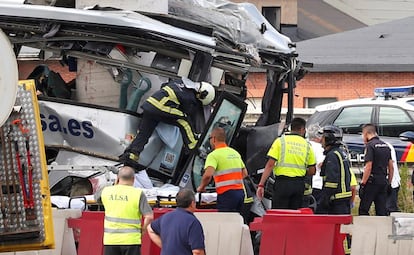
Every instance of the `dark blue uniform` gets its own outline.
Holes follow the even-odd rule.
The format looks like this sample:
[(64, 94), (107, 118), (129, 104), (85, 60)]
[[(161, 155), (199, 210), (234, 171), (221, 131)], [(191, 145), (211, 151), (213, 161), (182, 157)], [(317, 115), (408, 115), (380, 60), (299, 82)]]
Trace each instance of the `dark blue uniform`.
[(373, 201), (375, 205), (376, 216), (386, 216), (387, 214), (386, 206), (387, 188), (388, 182), (387, 178), (388, 170), (388, 164), (391, 159), (391, 151), (388, 145), (379, 139), (379, 137), (374, 137), (370, 139), (366, 145), (365, 152), (365, 162), (372, 161), (372, 167), (371, 174), (367, 182), (363, 187), (364, 191), (361, 197), (361, 200), (359, 208), (359, 215), (369, 215), (369, 209)]
[(193, 128), (189, 120), (189, 116), (202, 107), (201, 102), (197, 99), (195, 90), (186, 88), (181, 80), (175, 80), (166, 84), (145, 101), (142, 106), (143, 110), (143, 117), (140, 123), (139, 132), (137, 136), (126, 150), (126, 152), (131, 152), (138, 155), (143, 151), (145, 145), (160, 121), (169, 124), (179, 127), (183, 139), (184, 145), (190, 150), (194, 149), (197, 142), (197, 140), (194, 135)]
[[(351, 180), (350, 163), (344, 150), (339, 147), (339, 145), (334, 145), (324, 152), (326, 156), (323, 162), (320, 175), (323, 177), (323, 186), (318, 198), (316, 212), (318, 214), (350, 214), (351, 212), (350, 204), (352, 193), (350, 184)], [(345, 254), (350, 254), (351, 237), (348, 234), (344, 240), (344, 248)]]
[(338, 146), (334, 145), (324, 152), (326, 156), (321, 167), (321, 176), (324, 178), (322, 190), (318, 199), (318, 204), (316, 212), (320, 214), (351, 214), (350, 201), (352, 194), (350, 185), (351, 177), (349, 161), (345, 152)]
[(161, 255), (169, 255), (174, 254), (187, 255), (193, 255), (192, 250), (197, 249), (205, 249), (204, 236), (203, 230), (201, 224), (195, 216), (190, 212), (182, 208), (178, 208), (171, 212), (166, 214), (155, 220), (151, 223), (151, 227), (155, 233), (161, 237), (162, 243)]

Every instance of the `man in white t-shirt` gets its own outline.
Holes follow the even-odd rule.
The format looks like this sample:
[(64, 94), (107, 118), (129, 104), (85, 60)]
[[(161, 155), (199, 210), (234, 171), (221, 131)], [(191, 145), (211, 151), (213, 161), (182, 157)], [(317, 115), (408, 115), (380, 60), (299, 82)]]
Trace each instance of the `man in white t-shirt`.
[(396, 157), (396, 153), (394, 148), (390, 143), (386, 142), (386, 144), (390, 147), (391, 151), (391, 158), (393, 162), (394, 173), (393, 176), (392, 180), (389, 186), (388, 187), (387, 194), (386, 207), (388, 214), (392, 212), (398, 212), (400, 211), (398, 207), (398, 194), (400, 186), (400, 182), (401, 180), (400, 176)]
[(312, 124), (314, 125), (310, 125), (307, 129), (307, 132), (309, 141), (312, 146), (316, 159), (316, 172), (314, 176), (312, 176), (312, 194), (315, 198), (317, 201), (320, 191), (321, 193), (323, 182), (323, 180), (320, 174), (322, 162), (324, 161), (325, 155), (323, 154), (324, 150), (321, 143), (322, 139), (322, 134), (319, 132), (321, 128), (318, 124)]

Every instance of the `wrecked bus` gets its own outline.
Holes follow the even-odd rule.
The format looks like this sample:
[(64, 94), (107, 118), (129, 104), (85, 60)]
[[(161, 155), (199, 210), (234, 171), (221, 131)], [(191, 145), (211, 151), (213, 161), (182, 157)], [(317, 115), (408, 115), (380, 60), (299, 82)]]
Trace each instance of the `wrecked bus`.
[[(111, 91), (117, 91), (99, 103), (90, 103), (91, 95), (80, 100), (53, 78), (55, 74), (44, 68), (30, 76), (46, 90), (39, 98), (40, 114), (49, 170), (49, 180), (52, 194), (67, 195), (76, 194), (74, 184), (95, 176), (103, 178), (99, 183), (85, 184), (82, 188), (96, 190), (100, 184), (111, 180), (111, 172), (119, 165), (118, 158), (136, 135), (142, 114), (140, 104), (169, 79), (185, 77), (195, 82), (209, 82), (214, 86), (216, 93), (215, 100), (192, 116), (199, 139), (194, 153), (184, 153), (180, 134), (173, 131), (170, 136), (156, 130), (151, 137), (140, 158), (140, 163), (154, 182), (158, 184), (166, 183), (182, 187), (197, 187), (201, 177), (205, 154), (209, 152), (208, 137), (213, 127), (219, 125), (225, 128), (228, 142), (241, 153), (250, 175), (255, 178), (264, 166), (266, 153), (272, 142), (291, 121), (293, 113), (293, 96), (296, 82), (304, 76), (306, 71), (295, 50), (295, 45), (291, 40), (274, 29), (253, 5), (248, 3), (237, 4), (226, 1), (169, 0), (168, 5), (168, 14), (151, 13), (96, 6), (84, 10), (49, 6), (0, 4), (0, 27), (12, 44), (17, 57), (27, 46), (38, 51), (43, 59), (58, 58), (70, 68), (77, 68), (76, 91), (86, 91), (91, 84), (90, 77), (82, 76), (88, 64), (99, 65), (109, 73), (116, 86), (111, 86)], [(246, 111), (247, 88), (246, 84), (249, 73), (259, 69), (267, 83), (262, 102), (262, 113), (254, 126), (242, 126)], [(288, 110), (285, 121), (280, 118), (283, 98), (287, 99)], [(103, 96), (107, 92), (103, 89), (95, 92), (95, 96)], [(106, 80), (102, 80), (98, 86), (104, 87)]]

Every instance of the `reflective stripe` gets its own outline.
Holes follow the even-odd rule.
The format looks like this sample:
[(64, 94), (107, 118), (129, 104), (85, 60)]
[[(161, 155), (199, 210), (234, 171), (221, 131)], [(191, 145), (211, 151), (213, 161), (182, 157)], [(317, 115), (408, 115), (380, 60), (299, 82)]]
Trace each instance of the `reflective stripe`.
[(254, 202), (254, 201), (253, 197), (248, 197), (250, 198), (246, 198), (244, 199), (244, 203), (248, 204), (246, 203), (250, 203)]
[(180, 110), (176, 108), (170, 107), (165, 105), (160, 101), (152, 97), (150, 97), (146, 100), (158, 109), (164, 112), (182, 117), (184, 117), (184, 113)]
[(308, 195), (312, 194), (312, 187), (309, 183), (305, 183), (305, 188), (304, 195)]
[(306, 173), (306, 167), (304, 166), (293, 164), (281, 162), (277, 164), (277, 166), (291, 168), (302, 170), (304, 170)]
[(306, 196), (312, 194), (312, 189), (307, 189), (304, 191), (304, 195)]
[[(345, 173), (345, 169), (343, 161), (341, 154), (338, 151), (334, 151), (335, 155), (337, 156), (341, 166), (341, 181), (340, 179), (341, 185), (340, 187), (342, 192), (334, 194), (330, 199), (332, 200), (337, 199), (347, 198), (352, 196), (352, 192), (350, 191), (346, 191), (346, 185), (345, 180), (346, 182)], [(336, 183), (325, 183), (325, 187), (334, 188), (338, 188), (338, 184)]]
[(343, 192), (335, 194), (335, 199), (345, 198), (350, 197), (352, 196), (352, 192), (350, 191), (347, 192), (346, 189), (346, 185), (345, 180), (346, 182), (345, 173), (345, 169), (343, 161), (341, 154), (337, 151), (335, 151), (335, 153), (337, 156), (341, 164), (341, 191)]
[(328, 188), (334, 188), (334, 189), (338, 188), (338, 183), (326, 182), (324, 186)]
[(178, 105), (180, 105), (180, 102), (179, 102), (177, 97), (174, 91), (174, 90), (167, 86), (164, 86), (162, 89), (168, 93), (169, 97), (169, 99)]
[(254, 201), (253, 197), (248, 197), (247, 190), (246, 192), (246, 187), (243, 182), (243, 187), (244, 195), (245, 199), (244, 197), (244, 203), (250, 203), (254, 202)]
[[(300, 165), (289, 163), (285, 163), (285, 156), (286, 146), (285, 141), (285, 137), (284, 134), (281, 138), (281, 159), (277, 161), (277, 166), (280, 167), (292, 168), (295, 169), (304, 170), (306, 175), (306, 166), (304, 165)], [(308, 161), (309, 153), (309, 144), (307, 144), (306, 158), (305, 165)]]
[[(230, 185), (235, 185), (242, 190), (243, 186), (239, 184), (243, 184), (242, 178), (242, 172), (241, 168), (233, 168), (231, 169), (230, 169), (215, 171), (214, 175), (214, 179), (216, 183), (216, 187), (220, 187)], [(237, 181), (237, 183), (232, 183), (233, 181)], [(226, 182), (226, 185), (222, 184)]]
[(352, 196), (352, 192), (350, 191), (346, 192), (338, 193), (333, 196), (335, 198), (333, 199), (338, 199), (350, 197)]
[(104, 228), (104, 232), (109, 233), (141, 233), (141, 229), (118, 229)]
[(239, 168), (231, 168), (233, 169), (229, 169), (217, 171), (214, 174), (215, 176), (226, 175), (224, 174), (235, 173), (241, 172), (241, 169)]
[(112, 222), (120, 223), (135, 224), (140, 224), (140, 221), (139, 220), (131, 219), (120, 218), (105, 216), (105, 220)]
[(241, 184), (244, 182), (241, 180), (229, 180), (227, 181), (222, 181), (218, 183), (216, 183), (216, 187), (219, 188), (225, 186), (236, 184)]
[(351, 249), (350, 245), (351, 246), (349, 242), (348, 241), (348, 237), (346, 237), (343, 242), (344, 251), (345, 255), (347, 255), (351, 254)]
[(186, 135), (190, 143), (186, 146), (190, 149), (194, 149), (197, 143), (197, 141), (194, 136), (192, 129), (190, 125), (186, 120), (182, 119), (178, 119), (177, 122), (178, 124), (184, 128)]
[(341, 190), (342, 192), (346, 192), (345, 175), (345, 170), (342, 157), (338, 151), (333, 152), (336, 154), (340, 162), (341, 166)]
[(165, 85), (162, 89), (169, 95), (158, 100), (157, 99), (153, 97), (148, 97), (147, 101), (160, 110), (164, 112), (172, 114), (182, 117), (186, 115), (180, 110), (166, 105), (167, 102), (170, 101), (174, 102), (176, 105), (180, 105), (180, 103), (174, 91), (170, 87), (166, 86)]
[(215, 171), (214, 175), (214, 179), (217, 193), (221, 194), (228, 190), (233, 189), (243, 189), (244, 187), (243, 181), (242, 172), (241, 168), (233, 168), (231, 169), (227, 169), (223, 170)]

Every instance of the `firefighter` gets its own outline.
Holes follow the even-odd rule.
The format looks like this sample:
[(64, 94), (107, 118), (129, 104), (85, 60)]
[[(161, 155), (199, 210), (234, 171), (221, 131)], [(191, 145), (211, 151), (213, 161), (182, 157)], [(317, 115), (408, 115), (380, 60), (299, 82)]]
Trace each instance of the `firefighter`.
[(120, 157), (120, 162), (137, 169), (141, 168), (138, 163), (139, 155), (143, 150), (146, 143), (159, 122), (163, 122), (169, 124), (179, 127), (183, 139), (184, 145), (189, 151), (194, 149), (197, 143), (197, 139), (193, 131), (194, 130), (189, 120), (189, 116), (204, 105), (210, 104), (213, 100), (215, 96), (215, 91), (213, 86), (207, 82), (195, 83), (196, 87), (188, 86), (188, 82), (193, 83), (187, 79), (181, 79), (177, 80), (173, 80), (165, 84), (142, 104), (143, 116), (140, 123), (139, 133), (136, 137)]
[[(325, 158), (322, 164), (320, 174), (323, 179), (323, 184), (317, 204), (316, 213), (319, 214), (351, 214), (352, 194), (351, 180), (352, 176), (350, 168), (350, 162), (348, 158), (348, 154), (342, 147), (342, 130), (336, 126), (330, 125), (325, 127), (321, 130), (322, 138), (322, 145), (324, 149)], [(351, 240), (350, 236), (347, 234), (343, 244), (345, 254), (350, 254)]]
[(324, 148), (325, 159), (322, 164), (321, 171), (321, 175), (323, 179), (323, 184), (321, 193), (318, 202), (317, 213), (340, 214), (351, 214), (351, 201), (352, 193), (350, 185), (351, 177), (350, 166), (347, 154), (341, 147), (342, 143), (342, 130), (338, 127), (330, 125), (325, 127), (321, 130), (322, 136), (322, 144)]

